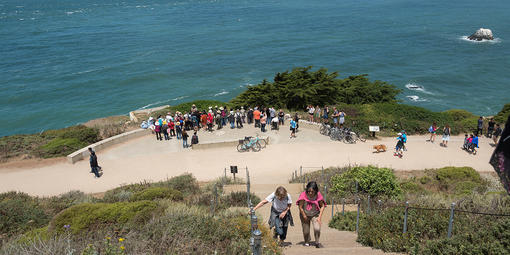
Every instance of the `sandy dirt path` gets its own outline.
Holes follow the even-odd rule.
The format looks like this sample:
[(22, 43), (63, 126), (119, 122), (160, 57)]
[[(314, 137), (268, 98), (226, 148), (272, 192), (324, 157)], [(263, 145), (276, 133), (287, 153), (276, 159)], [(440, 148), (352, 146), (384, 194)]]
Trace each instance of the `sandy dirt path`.
[[(401, 170), (417, 170), (450, 166), (470, 166), (479, 171), (493, 171), (488, 162), (493, 149), (489, 144), (489, 139), (481, 138), (478, 155), (471, 155), (460, 149), (464, 137), (452, 137), (448, 148), (439, 146), (440, 139), (439, 135), (435, 143), (426, 142), (427, 136), (410, 136), (407, 145), (408, 150), (402, 159), (393, 156), (393, 152), (373, 153), (373, 144), (384, 144), (392, 149), (396, 143), (394, 138), (383, 138), (379, 140), (347, 144), (330, 140), (316, 131), (302, 128), (296, 139), (290, 139), (288, 126), (284, 126), (280, 131), (268, 131), (262, 135), (270, 135), (271, 144), (259, 152), (238, 153), (235, 147), (200, 150), (182, 149), (182, 143), (174, 138), (170, 141), (158, 141), (152, 136), (141, 137), (118, 145), (98, 153), (99, 164), (103, 167), (104, 175), (98, 180), (91, 175), (88, 159), (74, 164), (60, 161), (50, 164), (43, 163), (39, 166), (33, 163), (29, 166), (8, 164), (0, 166), (0, 192), (13, 191), (21, 191), (34, 195), (45, 196), (61, 194), (73, 190), (80, 190), (87, 193), (101, 192), (121, 185), (145, 180), (158, 181), (187, 172), (192, 173), (200, 181), (212, 180), (223, 175), (225, 166), (236, 165), (240, 168), (248, 167), (252, 178), (252, 183), (267, 184), (287, 183), (292, 173), (301, 166), (342, 166), (358, 164), (369, 164)], [(242, 129), (224, 129), (211, 133), (199, 131), (200, 142), (204, 142), (239, 139), (246, 135), (262, 134), (259, 130), (252, 127), (246, 127)]]

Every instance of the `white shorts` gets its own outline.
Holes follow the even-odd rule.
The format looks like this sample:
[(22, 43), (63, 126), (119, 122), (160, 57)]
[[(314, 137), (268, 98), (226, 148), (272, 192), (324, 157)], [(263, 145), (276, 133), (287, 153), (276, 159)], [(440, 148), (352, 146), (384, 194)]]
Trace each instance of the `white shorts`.
[(449, 141), (450, 137), (449, 135), (443, 135), (442, 140), (447, 141)]

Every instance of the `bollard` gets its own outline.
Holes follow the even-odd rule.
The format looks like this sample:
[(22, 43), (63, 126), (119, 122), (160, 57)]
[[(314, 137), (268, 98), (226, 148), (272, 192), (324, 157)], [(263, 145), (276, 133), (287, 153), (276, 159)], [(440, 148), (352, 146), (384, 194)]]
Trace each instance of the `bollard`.
[(358, 194), (358, 182), (357, 181), (355, 182), (356, 188), (356, 194)]
[(370, 214), (370, 208), (371, 210), (370, 205), (370, 195), (368, 195), (367, 204), (367, 214)]
[(334, 198), (331, 198), (331, 217), (335, 216), (334, 215)]
[(253, 233), (254, 244), (253, 249), (252, 251), (254, 255), (261, 255), (262, 253), (262, 232), (258, 229), (256, 229)]
[(342, 216), (346, 215), (345, 214), (345, 198), (342, 198)]
[(322, 176), (321, 177), (323, 185), (325, 185), (325, 173), (323, 165), (321, 168), (322, 168), (321, 173)]
[(358, 198), (356, 199), (357, 201), (357, 211), (356, 226), (356, 232), (357, 234), (359, 230), (359, 226), (360, 212), (360, 202)]
[(454, 211), (455, 203), (452, 203), (451, 206), (451, 210), (449, 222), (448, 231), (447, 237), (450, 238), (451, 238), (453, 226), (454, 215)]
[(407, 231), (407, 223), (408, 211), (409, 203), (410, 202), (406, 201), (405, 208), (404, 222), (403, 229), (403, 233), (405, 234)]

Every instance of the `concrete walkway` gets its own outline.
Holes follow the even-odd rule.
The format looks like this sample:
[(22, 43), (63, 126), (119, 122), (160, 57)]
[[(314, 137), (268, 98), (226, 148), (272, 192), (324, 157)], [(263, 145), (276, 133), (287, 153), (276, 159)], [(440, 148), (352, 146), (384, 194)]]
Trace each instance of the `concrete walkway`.
[[(356, 232), (340, 231), (328, 227), (328, 224), (331, 219), (331, 207), (327, 206), (323, 214), (323, 222), (321, 228), (320, 242), (323, 244), (324, 248), (317, 249), (313, 246), (306, 247), (302, 245), (303, 239), (301, 223), (299, 217), (299, 212), (295, 202), (303, 190), (302, 184), (282, 184), (291, 195), (293, 202), (291, 210), (294, 220), (295, 226), (288, 229), (288, 234), (286, 242), (292, 243), (284, 249), (284, 254), (289, 255), (314, 254), (326, 254), (330, 255), (343, 254), (349, 255), (394, 254), (396, 253), (385, 253), (381, 250), (373, 249), (370, 247), (365, 247), (356, 242)], [(253, 184), (250, 191), (263, 199), (276, 190), (279, 184)], [(256, 211), (257, 216), (262, 217), (263, 222), (267, 225), (267, 221), (271, 204), (267, 204)], [(240, 191), (246, 191), (246, 185), (230, 185), (225, 187), (225, 192)], [(313, 242), (313, 228), (311, 231), (312, 240)], [(354, 210), (354, 206), (350, 209)]]
[[(199, 131), (200, 142), (223, 141), (258, 135), (270, 137), (270, 144), (259, 152), (238, 153), (235, 146), (211, 149), (195, 150), (182, 148), (182, 141), (175, 139), (168, 141), (157, 141), (153, 135), (148, 135), (119, 144), (98, 153), (98, 160), (104, 171), (104, 175), (98, 179), (91, 174), (88, 160), (83, 160), (73, 164), (61, 161), (43, 160), (26, 165), (20, 164), (0, 164), (0, 192), (13, 191), (21, 191), (34, 195), (45, 196), (56, 195), (73, 190), (78, 190), (88, 193), (103, 192), (121, 185), (143, 181), (158, 181), (187, 172), (191, 173), (200, 181), (208, 181), (222, 176), (224, 168), (235, 165), (240, 168), (249, 167), (253, 183), (264, 184), (271, 183), (275, 184), (287, 183), (293, 171), (298, 170), (300, 166), (342, 166), (357, 164), (369, 164), (401, 170), (419, 170), (449, 166), (470, 166), (479, 171), (488, 172), (494, 171), (488, 162), (494, 147), (489, 145), (489, 139), (481, 138), (478, 154), (472, 155), (460, 149), (463, 137), (452, 137), (448, 148), (441, 147), (438, 142), (434, 143), (426, 142), (427, 136), (410, 136), (406, 146), (408, 150), (402, 159), (393, 156), (391, 149), (395, 144), (395, 138), (384, 138), (363, 143), (349, 144), (331, 140), (316, 130), (301, 128), (296, 138), (289, 139), (290, 132), (288, 126), (284, 126), (278, 131), (270, 131), (263, 133), (251, 126), (246, 125), (244, 129), (234, 129), (226, 128), (212, 132)], [(386, 144), (390, 151), (383, 153), (372, 153), (374, 144)]]

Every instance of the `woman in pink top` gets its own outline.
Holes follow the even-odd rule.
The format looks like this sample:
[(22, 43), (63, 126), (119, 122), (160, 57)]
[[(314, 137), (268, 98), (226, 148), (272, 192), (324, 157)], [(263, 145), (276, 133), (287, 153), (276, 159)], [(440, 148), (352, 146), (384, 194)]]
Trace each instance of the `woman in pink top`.
[(305, 192), (302, 192), (297, 202), (299, 208), (303, 234), (304, 238), (304, 246), (310, 246), (310, 222), (312, 222), (314, 230), (315, 242), (316, 249), (323, 247), (319, 242), (323, 211), (326, 206), (326, 204), (323, 197), (319, 191), (318, 184), (314, 181), (312, 181), (307, 184)]

